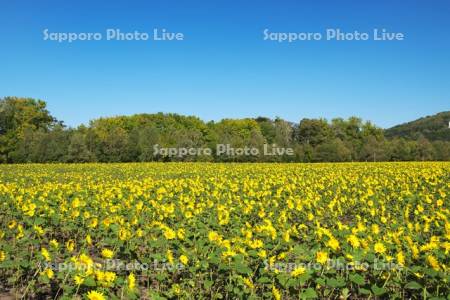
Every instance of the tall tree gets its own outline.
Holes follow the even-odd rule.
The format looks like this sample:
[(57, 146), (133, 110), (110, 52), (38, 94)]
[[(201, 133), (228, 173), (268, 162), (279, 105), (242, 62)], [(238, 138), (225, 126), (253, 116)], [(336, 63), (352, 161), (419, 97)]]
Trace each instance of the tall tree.
[[(31, 132), (40, 130), (46, 132), (59, 123), (49, 112), (46, 108), (46, 103), (43, 101), (30, 98), (6, 97), (0, 100), (0, 159), (4, 161), (14, 162), (13, 156), (17, 156), (17, 149), (19, 148), (19, 144), (24, 142), (25, 134), (31, 135)], [(23, 159), (25, 154), (21, 153), (20, 159)]]
[(314, 147), (328, 140), (333, 137), (333, 134), (328, 123), (325, 119), (302, 119), (299, 124), (296, 135), (296, 140), (301, 143), (308, 144)]

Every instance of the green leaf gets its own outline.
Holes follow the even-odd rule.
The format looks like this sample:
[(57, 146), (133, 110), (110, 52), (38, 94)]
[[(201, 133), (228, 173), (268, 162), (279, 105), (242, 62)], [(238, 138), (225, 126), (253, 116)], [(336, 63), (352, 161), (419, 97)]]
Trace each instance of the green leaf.
[(277, 277), (278, 280), (281, 285), (285, 288), (286, 288), (287, 283), (289, 279), (289, 277), (285, 274), (279, 274)]
[(218, 264), (216, 265), (220, 264), (221, 260), (220, 257), (214, 254), (212, 254), (209, 258), (208, 256), (209, 263), (214, 264)]
[(219, 270), (222, 271), (226, 271), (230, 270), (230, 268), (227, 264), (223, 263), (220, 263), (219, 266)]
[(97, 286), (96, 285), (96, 283), (93, 277), (89, 276), (90, 277), (85, 278), (83, 282), (83, 284), (89, 287)]
[(317, 294), (314, 289), (310, 288), (308, 288), (300, 294), (300, 298), (303, 299), (310, 299), (317, 298)]
[(412, 281), (408, 283), (405, 286), (406, 289), (421, 289), (423, 288), (422, 285), (421, 285), (415, 281)]
[(205, 289), (210, 289), (214, 282), (210, 280), (206, 280), (205, 279), (204, 284)]
[(346, 288), (342, 289), (342, 291), (341, 298), (346, 299), (349, 297), (349, 289), (347, 288)]
[(286, 287), (294, 287), (298, 285), (299, 285), (297, 280), (292, 279), (294, 278), (289, 278), (286, 284)]
[(162, 281), (166, 280), (167, 276), (166, 275), (162, 273), (158, 273), (155, 277), (158, 281), (162, 282)]
[(358, 274), (350, 274), (349, 277), (352, 282), (358, 285), (363, 285), (365, 284), (365, 280), (364, 277)]
[(387, 290), (381, 287), (379, 287), (375, 284), (373, 285), (372, 285), (371, 289), (375, 296), (380, 296), (386, 293), (387, 291)]
[(40, 225), (46, 222), (45, 221), (43, 218), (39, 217), (34, 220), (34, 225)]
[(326, 284), (326, 282), (324, 278), (318, 278), (314, 281), (316, 281), (316, 283), (322, 286), (325, 286)]
[(262, 277), (258, 279), (257, 282), (260, 283), (264, 284), (265, 283), (269, 283), (271, 282), (270, 278), (266, 277)]
[(430, 277), (436, 277), (438, 275), (438, 271), (435, 270), (430, 268), (427, 268), (423, 270), (426, 276), (427, 274)]
[(50, 281), (48, 277), (44, 275), (40, 275), (38, 278), (39, 282), (46, 284), (48, 284)]
[(371, 294), (371, 291), (367, 289), (361, 288), (359, 288), (359, 292), (360, 294), (369, 295)]
[(234, 287), (233, 290), (234, 294), (239, 295), (239, 296), (243, 294), (243, 291), (238, 288), (239, 287)]
[(234, 270), (238, 272), (240, 274), (250, 274), (252, 271), (248, 266), (240, 262), (234, 264)]
[(327, 285), (331, 287), (336, 288), (345, 286), (345, 280), (343, 278), (339, 277), (340, 278), (328, 278), (327, 281)]

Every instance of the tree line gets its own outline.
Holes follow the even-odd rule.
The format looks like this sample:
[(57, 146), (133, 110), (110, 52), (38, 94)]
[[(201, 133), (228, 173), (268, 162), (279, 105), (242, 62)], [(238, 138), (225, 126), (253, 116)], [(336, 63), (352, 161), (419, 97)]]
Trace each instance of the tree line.
[[(76, 128), (69, 128), (52, 116), (47, 109), (44, 101), (29, 98), (5, 97), (0, 100), (0, 163), (95, 162), (136, 162), (159, 161), (243, 161), (319, 162), (370, 161), (399, 161), (450, 160), (450, 142), (443, 140), (430, 141), (422, 135), (413, 140), (400, 137), (387, 138), (382, 128), (356, 117), (346, 119), (338, 118), (328, 121), (324, 119), (303, 119), (296, 123), (289, 122), (280, 118), (272, 119), (263, 117), (239, 119), (226, 119), (216, 122), (205, 122), (195, 116), (184, 116), (176, 114), (141, 114), (94, 119), (87, 125), (82, 125)], [(264, 144), (293, 149), (295, 155), (265, 156), (242, 156), (210, 155), (171, 157), (154, 153), (154, 145), (170, 148), (203, 148), (208, 147), (214, 150), (217, 144), (228, 144), (236, 148), (248, 146), (263, 150)]]

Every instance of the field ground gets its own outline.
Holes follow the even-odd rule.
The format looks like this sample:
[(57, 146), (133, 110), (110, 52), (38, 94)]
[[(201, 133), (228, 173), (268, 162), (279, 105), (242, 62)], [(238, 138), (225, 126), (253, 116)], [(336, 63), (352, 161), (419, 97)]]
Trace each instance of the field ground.
[(89, 299), (177, 298), (190, 299), (271, 299), (383, 297), (396, 298), (446, 298), (449, 293), (450, 209), (450, 162), (404, 163), (280, 164), (227, 164), (185, 163), (0, 165), (0, 294), (30, 298), (55, 297)]

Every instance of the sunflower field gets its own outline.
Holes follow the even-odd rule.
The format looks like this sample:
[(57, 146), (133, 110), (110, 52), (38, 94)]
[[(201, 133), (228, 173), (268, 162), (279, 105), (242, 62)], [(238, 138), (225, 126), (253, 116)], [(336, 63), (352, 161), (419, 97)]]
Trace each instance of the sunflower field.
[(0, 165), (0, 297), (31, 299), (298, 299), (326, 298), (331, 299), (381, 298), (402, 299), (449, 299), (450, 203), (450, 162), (412, 163), (254, 164), (172, 163)]

